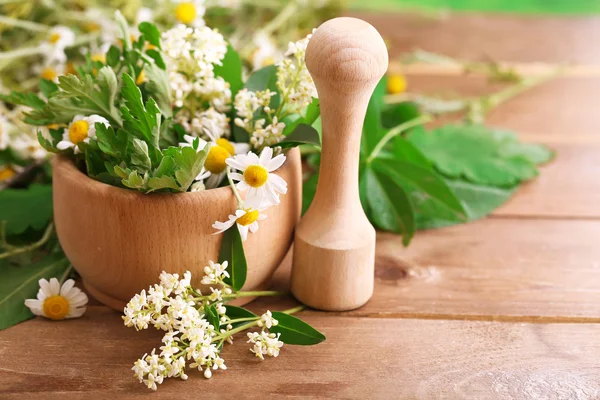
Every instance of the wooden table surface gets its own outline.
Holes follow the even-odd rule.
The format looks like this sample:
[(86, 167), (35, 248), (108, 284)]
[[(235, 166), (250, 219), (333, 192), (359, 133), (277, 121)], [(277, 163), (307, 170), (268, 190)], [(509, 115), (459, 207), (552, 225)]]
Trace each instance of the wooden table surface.
[[(83, 318), (57, 323), (37, 318), (0, 332), (0, 399), (76, 398), (111, 399), (148, 396), (155, 398), (232, 398), (297, 397), (383, 399), (475, 398), (488, 399), (600, 399), (600, 72), (600, 17), (578, 18), (461, 15), (442, 20), (362, 14), (392, 42), (392, 55), (418, 47), (475, 60), (489, 58), (519, 63), (543, 62), (553, 64), (568, 62), (580, 63), (582, 74), (571, 73), (514, 99), (490, 114), (489, 124), (519, 131), (523, 140), (546, 143), (557, 150), (555, 162), (543, 168), (540, 178), (523, 186), (515, 197), (488, 218), (469, 224), (418, 233), (409, 249), (403, 248), (399, 237), (385, 233), (378, 234), (375, 293), (368, 305), (348, 313), (301, 312), (301, 316), (327, 335), (327, 341), (315, 347), (284, 346), (279, 358), (261, 362), (251, 355), (242, 336), (223, 352), (229, 369), (207, 380), (192, 371), (189, 381), (169, 380), (154, 395), (132, 377), (131, 363), (160, 342), (158, 332), (138, 332), (124, 327), (119, 314), (99, 305), (91, 305)], [(460, 77), (441, 68), (430, 72), (412, 71), (409, 77), (410, 90), (428, 92), (450, 89), (467, 94), (484, 93), (489, 89), (482, 78)], [(251, 307), (280, 309), (295, 303), (291, 298), (256, 301)], [(276, 272), (275, 284), (281, 287), (287, 285), (289, 263)]]

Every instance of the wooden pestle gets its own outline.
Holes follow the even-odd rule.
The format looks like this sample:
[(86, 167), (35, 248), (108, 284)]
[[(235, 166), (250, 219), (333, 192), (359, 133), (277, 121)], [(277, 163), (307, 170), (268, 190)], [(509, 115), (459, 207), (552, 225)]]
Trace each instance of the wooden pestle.
[(377, 30), (365, 21), (353, 18), (335, 18), (324, 23), (314, 33), (309, 43), (306, 54), (307, 67), (315, 83), (320, 101), (322, 124), (322, 155), (317, 190), (312, 204), (296, 228), (291, 286), (291, 291), (297, 299), (313, 308), (336, 311), (355, 309), (365, 304), (372, 296), (374, 279), (375, 231), (363, 211), (359, 197), (359, 161), (361, 134), (367, 106), (375, 87), (388, 68), (388, 56), (385, 44)]

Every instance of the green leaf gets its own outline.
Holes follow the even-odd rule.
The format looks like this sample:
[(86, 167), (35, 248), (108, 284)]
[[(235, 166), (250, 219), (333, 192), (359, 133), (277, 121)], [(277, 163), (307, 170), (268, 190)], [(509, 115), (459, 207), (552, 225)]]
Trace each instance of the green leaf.
[(311, 103), (307, 106), (304, 118), (304, 123), (311, 125), (315, 122), (320, 115), (320, 106), (319, 99), (317, 98), (313, 98)]
[(166, 65), (164, 61), (160, 52), (155, 50), (149, 50), (145, 53), (154, 60), (154, 64), (147, 64), (150, 65), (156, 65), (159, 69), (164, 70), (166, 69)]
[(54, 277), (60, 278), (69, 265), (69, 261), (61, 254), (55, 254), (46, 257), (40, 261), (33, 264), (19, 267), (7, 266), (2, 268), (2, 279), (0, 279), (0, 330), (5, 329), (13, 325), (31, 318), (34, 316), (31, 312), (24, 304), (25, 300), (31, 298), (35, 299), (39, 288), (38, 281), (43, 278), (48, 279)]
[(161, 49), (160, 38), (160, 33), (158, 29), (154, 24), (147, 22), (143, 22), (138, 25), (138, 29), (140, 33), (144, 35), (145, 40), (157, 48)]
[(158, 177), (153, 177), (149, 179), (147, 185), (149, 190), (146, 192), (149, 193), (155, 191), (166, 189), (170, 189), (181, 192), (182, 188), (178, 185), (176, 180), (171, 176), (165, 175)]
[(500, 155), (505, 158), (522, 157), (535, 164), (543, 164), (549, 162), (554, 156), (554, 152), (544, 145), (531, 143), (519, 143), (515, 141), (506, 143), (499, 150)]
[(381, 80), (376, 87), (370, 99), (366, 113), (363, 130), (361, 145), (364, 154), (370, 154), (377, 144), (385, 134), (386, 130), (382, 127), (381, 116), (382, 108), (384, 103), (383, 98), (386, 88), (385, 76)]
[(414, 214), (412, 205), (404, 189), (386, 175), (373, 170), (370, 168), (366, 168), (362, 177), (365, 181), (360, 185), (364, 185), (366, 192), (366, 199), (370, 212), (370, 218), (378, 228), (398, 233), (403, 235), (403, 241), (404, 245), (408, 245), (414, 234), (415, 228)]
[(397, 135), (393, 140), (394, 147), (393, 152), (394, 158), (415, 164), (428, 169), (432, 169), (433, 167), (432, 163), (424, 156), (422, 152), (415, 147), (412, 143), (400, 135)]
[(96, 142), (99, 148), (102, 152), (119, 160), (125, 160), (129, 158), (128, 156), (131, 139), (129, 134), (120, 128), (116, 133), (113, 128), (100, 123), (95, 124), (97, 138)]
[(133, 153), (131, 157), (131, 164), (140, 168), (145, 171), (151, 170), (152, 164), (148, 152), (148, 148), (147, 143), (139, 139), (135, 138), (132, 140), (133, 146)]
[[(145, 191), (147, 187), (147, 183), (148, 179), (147, 175), (142, 176), (136, 171), (130, 171), (127, 179), (123, 179), (122, 182), (126, 187), (133, 189)], [(114, 167), (117, 168), (117, 166)]]
[(302, 144), (309, 144), (317, 146), (321, 146), (319, 134), (312, 126), (302, 123), (298, 124), (293, 132), (286, 137), (277, 145), (283, 148), (288, 148), (295, 147)]
[[(244, 308), (230, 305), (226, 305), (226, 315), (232, 320), (236, 319), (249, 318), (258, 318), (258, 316), (248, 310)], [(245, 323), (246, 322), (236, 322), (231, 324), (233, 328), (235, 328)]]
[(381, 115), (382, 126), (387, 129), (393, 128), (401, 124), (421, 116), (417, 103), (407, 101), (387, 106), (384, 106)]
[[(517, 188), (508, 189), (479, 185), (460, 180), (447, 180), (446, 182), (463, 204), (468, 216), (468, 221), (473, 221), (481, 218), (487, 215), (500, 206), (512, 196)], [(441, 206), (439, 202), (435, 202), (429, 196), (423, 196), (421, 192), (411, 188), (407, 188), (410, 192), (410, 197), (415, 209), (416, 215), (416, 224), (418, 229), (425, 229), (436, 228), (453, 225), (464, 222), (446, 208)]]
[(220, 317), (214, 305), (205, 305), (204, 310), (205, 315), (208, 322), (215, 328), (216, 332), (219, 332), (220, 324)]
[(239, 55), (231, 45), (228, 45), (228, 49), (222, 62), (222, 65), (214, 65), (214, 72), (216, 76), (221, 77), (230, 84), (230, 89), (232, 94), (232, 98), (234, 98), (238, 91), (244, 86), (242, 76), (242, 62)]
[(225, 278), (224, 282), (232, 286), (235, 291), (239, 291), (243, 286), (246, 280), (247, 272), (247, 263), (240, 234), (236, 223), (234, 226), (224, 232), (220, 249), (219, 258), (219, 264), (228, 261), (227, 270), (230, 276), (229, 278)]
[(174, 159), (177, 170), (175, 173), (176, 178), (182, 191), (187, 191), (201, 171), (208, 154), (208, 149), (197, 151), (192, 147), (179, 147), (174, 155)]
[(401, 181), (404, 181), (415, 186), (425, 193), (431, 198), (463, 218), (466, 218), (466, 211), (460, 201), (442, 178), (435, 172), (407, 162), (396, 160), (389, 160), (375, 159), (372, 164), (374, 169), (381, 174), (386, 176), (392, 180), (401, 187)]
[(20, 234), (29, 228), (36, 230), (41, 230), (45, 228), (50, 221), (52, 216), (52, 189), (51, 185), (32, 184), (27, 189), (5, 189), (0, 192), (0, 221), (6, 221), (6, 232), (7, 236)]
[(323, 342), (326, 338), (324, 335), (305, 322), (296, 317), (280, 312), (272, 312), (273, 318), (277, 320), (279, 323), (268, 330), (273, 333), (280, 334), (280, 340), (287, 344), (298, 345), (314, 345)]
[(315, 172), (308, 180), (304, 182), (303, 186), (302, 197), (302, 214), (304, 214), (308, 209), (314, 198), (316, 191), (318, 180), (319, 174)]
[(538, 172), (535, 163), (530, 159), (538, 159), (547, 160), (549, 157), (530, 154), (530, 146), (518, 143), (516, 136), (509, 132), (491, 129), (478, 125), (449, 125), (427, 132), (415, 130), (408, 135), (408, 139), (429, 158), (440, 172), (450, 178), (463, 178), (474, 183), (494, 186), (511, 187), (536, 176)]
[(57, 84), (52, 81), (44, 79), (40, 79), (40, 89), (46, 98), (49, 98), (59, 91), (59, 88)]
[(122, 40), (124, 50), (127, 51), (131, 49), (131, 46), (129, 26), (128, 22), (118, 9), (115, 13), (115, 19), (119, 28), (120, 32), (120, 37)]
[(150, 64), (145, 66), (145, 71), (148, 81), (146, 84), (146, 89), (152, 98), (156, 100), (157, 104), (163, 115), (167, 118), (172, 116), (171, 102), (170, 95), (170, 90), (168, 82), (168, 76), (165, 70), (154, 64)]
[(115, 46), (111, 45), (106, 55), (106, 59), (107, 65), (114, 68), (115, 67), (119, 64), (121, 55), (121, 51)]
[(274, 111), (278, 107), (281, 101), (277, 85), (277, 66), (273, 65), (270, 65), (254, 72), (247, 80), (245, 86), (248, 90), (256, 92), (257, 91), (262, 91), (267, 89), (278, 94), (271, 98), (270, 106)]
[(46, 105), (46, 102), (34, 93), (20, 93), (15, 91), (11, 91), (9, 95), (0, 94), (0, 100), (9, 103), (16, 105), (23, 105), (32, 108), (36, 110), (40, 109)]
[(123, 80), (122, 95), (125, 105), (120, 108), (125, 122), (125, 128), (129, 131), (135, 134), (139, 133), (142, 139), (146, 141), (151, 147), (158, 148), (158, 144), (161, 116), (161, 112), (153, 98), (150, 98), (144, 106), (141, 92), (132, 77), (127, 74), (123, 74)]

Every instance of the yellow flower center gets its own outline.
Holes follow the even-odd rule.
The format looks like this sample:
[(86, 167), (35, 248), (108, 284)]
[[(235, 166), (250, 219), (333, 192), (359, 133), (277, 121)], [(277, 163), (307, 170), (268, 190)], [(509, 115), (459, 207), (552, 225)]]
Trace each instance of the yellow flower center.
[(236, 222), (241, 225), (245, 226), (249, 225), (258, 220), (259, 215), (259, 211), (258, 210), (254, 210), (252, 211), (248, 211), (242, 216), (238, 218)]
[(249, 185), (254, 188), (258, 188), (265, 184), (268, 178), (268, 172), (263, 166), (257, 165), (252, 165), (247, 167), (243, 174), (245, 182)]
[(142, 69), (139, 74), (137, 78), (136, 79), (136, 85), (140, 85), (145, 82), (145, 73), (143, 69)]
[(88, 137), (88, 132), (89, 126), (88, 122), (84, 120), (73, 122), (69, 128), (69, 138), (71, 142), (75, 145), (82, 141)]
[(53, 44), (55, 44), (60, 40), (61, 36), (59, 33), (52, 33), (49, 38), (49, 42)]
[(106, 58), (105, 54), (99, 53), (98, 54), (94, 54), (89, 58), (93, 61), (97, 61), (103, 63), (103, 64), (106, 63)]
[(387, 83), (387, 89), (388, 93), (393, 94), (398, 94), (403, 92), (406, 90), (407, 84), (405, 77), (402, 75), (393, 75), (388, 78)]
[(42, 70), (41, 75), (40, 73), (41, 78), (52, 81), (52, 80), (56, 79), (58, 75), (56, 71), (52, 68), (51, 67), (47, 67)]
[(228, 151), (231, 156), (235, 155), (235, 150), (233, 144), (228, 140), (224, 138), (220, 138), (216, 140), (217, 145), (218, 145), (222, 147)]
[(227, 165), (225, 160), (231, 156), (231, 153), (225, 148), (218, 145), (213, 145), (210, 149), (205, 162), (205, 169), (214, 174), (218, 174), (222, 172), (226, 169)]
[(0, 168), (0, 181), (5, 181), (10, 179), (17, 173), (12, 168), (8, 167), (4, 167)]
[(175, 10), (175, 15), (177, 20), (185, 24), (189, 24), (196, 19), (196, 12), (197, 14), (196, 8), (194, 4), (190, 2), (183, 2), (178, 5)]
[(45, 316), (53, 320), (59, 320), (64, 319), (67, 315), (69, 311), (69, 304), (67, 300), (62, 296), (58, 295), (49, 297), (44, 301), (43, 308)]

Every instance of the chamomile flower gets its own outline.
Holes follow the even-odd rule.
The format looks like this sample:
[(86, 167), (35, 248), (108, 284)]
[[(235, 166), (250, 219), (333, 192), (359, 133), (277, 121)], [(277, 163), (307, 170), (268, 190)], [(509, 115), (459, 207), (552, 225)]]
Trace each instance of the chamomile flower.
[(40, 288), (37, 295), (37, 299), (29, 299), (25, 300), (25, 305), (36, 315), (45, 317), (54, 320), (61, 320), (67, 318), (76, 318), (82, 316), (86, 310), (85, 306), (88, 301), (87, 295), (74, 286), (74, 280), (69, 279), (61, 286), (57, 278), (53, 278), (48, 281), (45, 279), (39, 279)]
[(37, 74), (41, 78), (52, 81), (58, 84), (58, 76), (65, 75), (66, 69), (66, 63), (54, 60), (49, 62), (47, 61), (39, 64), (33, 67), (33, 72)]
[(286, 158), (283, 154), (273, 157), (273, 150), (269, 147), (265, 147), (259, 157), (255, 153), (249, 152), (245, 155), (237, 155), (225, 161), (228, 165), (242, 172), (229, 174), (233, 180), (239, 181), (236, 186), (239, 191), (248, 191), (244, 202), (247, 206), (259, 209), (278, 204), (280, 200), (278, 195), (287, 193), (287, 184), (284, 179), (272, 173), (276, 170), (284, 163)]
[(37, 138), (30, 136), (26, 134), (22, 134), (13, 139), (10, 145), (11, 149), (17, 153), (19, 157), (26, 160), (31, 159), (38, 161), (42, 160), (46, 158), (47, 154), (46, 150), (42, 147)]
[(95, 123), (101, 123), (109, 127), (109, 121), (99, 115), (83, 116), (78, 114), (64, 131), (63, 138), (57, 145), (57, 150), (65, 150), (73, 147), (75, 153), (79, 153), (78, 144), (82, 142), (88, 143), (90, 139), (96, 137), (96, 130)]
[(73, 45), (75, 40), (75, 35), (72, 30), (65, 26), (54, 26), (49, 30), (47, 38), (40, 45), (43, 51), (44, 56), (49, 63), (55, 61), (63, 63), (66, 61), (66, 55), (64, 51), (66, 47)]
[(262, 214), (263, 210), (249, 208), (244, 210), (240, 209), (236, 210), (235, 215), (229, 215), (229, 219), (224, 222), (217, 221), (212, 225), (217, 231), (215, 234), (221, 233), (230, 228), (235, 224), (237, 224), (242, 240), (247, 240), (248, 232), (255, 233), (259, 227), (258, 221), (265, 220), (266, 215)]
[(187, 25), (196, 26), (204, 26), (204, 21), (203, 17), (206, 11), (206, 8), (204, 4), (204, 0), (181, 0), (176, 2), (174, 13), (175, 13), (175, 17), (179, 22)]

